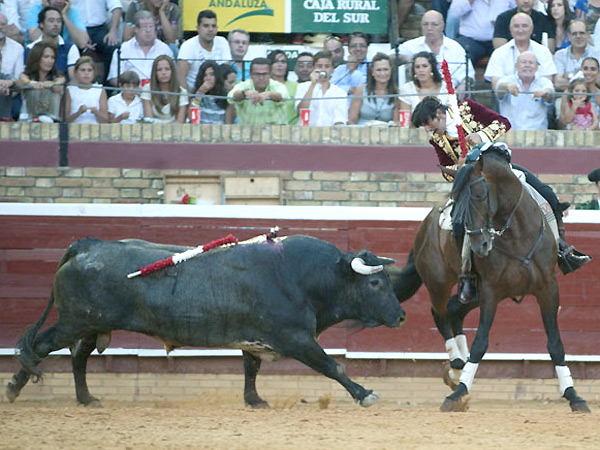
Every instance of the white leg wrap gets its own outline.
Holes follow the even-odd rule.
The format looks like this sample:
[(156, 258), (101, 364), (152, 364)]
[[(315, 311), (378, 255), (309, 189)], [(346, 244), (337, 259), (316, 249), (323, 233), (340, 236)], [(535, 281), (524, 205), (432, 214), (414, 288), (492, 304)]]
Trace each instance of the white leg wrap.
[(460, 377), (460, 382), (464, 384), (470, 393), (471, 388), (476, 372), (478, 368), (478, 363), (467, 362), (464, 367), (462, 373)]
[(561, 395), (564, 395), (566, 389), (573, 386), (573, 381), (570, 370), (567, 366), (555, 366), (555, 367), (559, 382), (559, 391)]
[(462, 359), (463, 361), (467, 361), (469, 356), (469, 350), (466, 337), (464, 334), (460, 334), (456, 336), (455, 335), (455, 340)]
[(461, 356), (459, 349), (456, 342), (455, 338), (450, 338), (445, 342), (445, 346), (447, 353), (448, 351), (450, 361), (452, 361), (456, 359), (460, 359), (464, 360)]

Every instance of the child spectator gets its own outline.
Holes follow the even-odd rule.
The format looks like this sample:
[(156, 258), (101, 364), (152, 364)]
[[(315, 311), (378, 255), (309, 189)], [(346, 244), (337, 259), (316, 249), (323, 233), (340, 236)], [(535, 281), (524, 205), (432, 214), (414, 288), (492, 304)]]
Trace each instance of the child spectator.
[[(189, 102), (186, 95), (187, 91), (181, 87), (178, 81), (175, 65), (173, 59), (166, 55), (162, 55), (155, 58), (152, 68), (150, 83), (143, 87), (144, 91), (141, 96), (145, 118), (164, 123), (185, 123), (187, 106)], [(157, 91), (162, 91), (162, 93), (157, 93)]]
[(132, 71), (127, 71), (119, 76), (119, 84), (124, 90), (108, 99), (108, 111), (109, 123), (116, 123), (133, 124), (141, 121), (144, 115), (142, 102), (136, 90), (139, 89), (140, 79), (136, 72)]
[(590, 92), (584, 79), (579, 78), (574, 80), (570, 83), (565, 101), (561, 102), (560, 123), (568, 130), (598, 130), (598, 115), (590, 100)]
[(107, 95), (101, 85), (97, 84), (92, 84), (95, 77), (95, 65), (93, 59), (87, 55), (78, 59), (74, 71), (74, 82), (80, 86), (68, 86), (65, 105), (66, 113), (67, 111), (66, 119), (68, 123), (86, 123), (91, 124), (104, 123), (108, 123), (107, 100)]
[(21, 111), (20, 120), (39, 120), (49, 122), (60, 120), (60, 102), (66, 77), (58, 71), (56, 64), (58, 49), (49, 42), (43, 41), (34, 45), (28, 54), (24, 72), (20, 76), (16, 84), (19, 87), (28, 86), (32, 88), (22, 91), (24, 101)]
[(235, 69), (229, 64), (225, 63), (220, 65), (221, 76), (223, 80), (225, 92), (227, 93), (234, 87), (237, 82), (237, 73)]
[[(209, 60), (203, 63), (199, 69), (195, 85), (195, 96), (190, 99), (190, 119), (192, 119), (191, 114), (191, 108), (201, 108), (200, 121), (201, 124), (224, 124), (226, 112), (228, 108), (233, 109), (233, 105), (228, 104), (221, 71), (218, 64), (215, 61)], [(216, 98), (212, 96), (217, 96), (222, 98)]]

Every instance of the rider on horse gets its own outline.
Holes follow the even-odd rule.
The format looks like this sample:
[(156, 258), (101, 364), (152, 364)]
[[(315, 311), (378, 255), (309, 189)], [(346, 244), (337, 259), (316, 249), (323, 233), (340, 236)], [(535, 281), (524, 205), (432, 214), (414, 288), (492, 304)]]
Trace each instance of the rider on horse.
[[(455, 122), (451, 110), (434, 97), (425, 97), (416, 107), (412, 115), (412, 122), (415, 127), (423, 127), (427, 130), (432, 132), (430, 142), (436, 151), (441, 166), (456, 170), (461, 168), (466, 160), (460, 157), (461, 151), (459, 144)], [(491, 144), (505, 134), (511, 126), (507, 118), (468, 98), (459, 104), (459, 113), (461, 117), (468, 147), (472, 148), (479, 144)], [(569, 207), (569, 203), (560, 203), (554, 191), (525, 168), (513, 164), (514, 168), (524, 173), (526, 182), (534, 188), (549, 204), (556, 218), (559, 235), (558, 243), (559, 247), (559, 267), (565, 274), (573, 271), (590, 261), (590, 257), (579, 252), (566, 243), (563, 219), (563, 212)], [(464, 273), (459, 278), (459, 298), (466, 303), (470, 300), (475, 291), (470, 282), (474, 278), (473, 274)], [(453, 177), (443, 170), (443, 175), (448, 181), (452, 181)]]

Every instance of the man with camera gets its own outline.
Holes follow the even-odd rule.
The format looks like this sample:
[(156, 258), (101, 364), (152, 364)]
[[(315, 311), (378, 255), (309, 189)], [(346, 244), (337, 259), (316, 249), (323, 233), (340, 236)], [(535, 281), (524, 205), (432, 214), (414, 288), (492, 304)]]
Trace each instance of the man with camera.
[(341, 88), (331, 83), (330, 78), (334, 69), (332, 52), (324, 50), (315, 54), (313, 60), (314, 68), (310, 76), (310, 81), (298, 84), (296, 98), (302, 98), (295, 103), (301, 119), (300, 123), (312, 126), (320, 126), (343, 125), (348, 122), (348, 111), (347, 92)]

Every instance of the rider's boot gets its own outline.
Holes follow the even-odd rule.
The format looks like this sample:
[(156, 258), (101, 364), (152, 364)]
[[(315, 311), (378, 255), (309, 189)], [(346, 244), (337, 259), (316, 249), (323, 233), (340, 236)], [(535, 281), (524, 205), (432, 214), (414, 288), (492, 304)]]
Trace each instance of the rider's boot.
[(459, 275), (458, 288), (458, 299), (462, 304), (466, 304), (477, 301), (477, 275), (473, 273), (468, 273)]
[(591, 260), (591, 257), (576, 250), (574, 246), (569, 246), (565, 239), (565, 230), (562, 218), (557, 218), (557, 223), (559, 235), (558, 244), (559, 248), (558, 255), (558, 264), (560, 269), (565, 275), (576, 270), (586, 264)]

